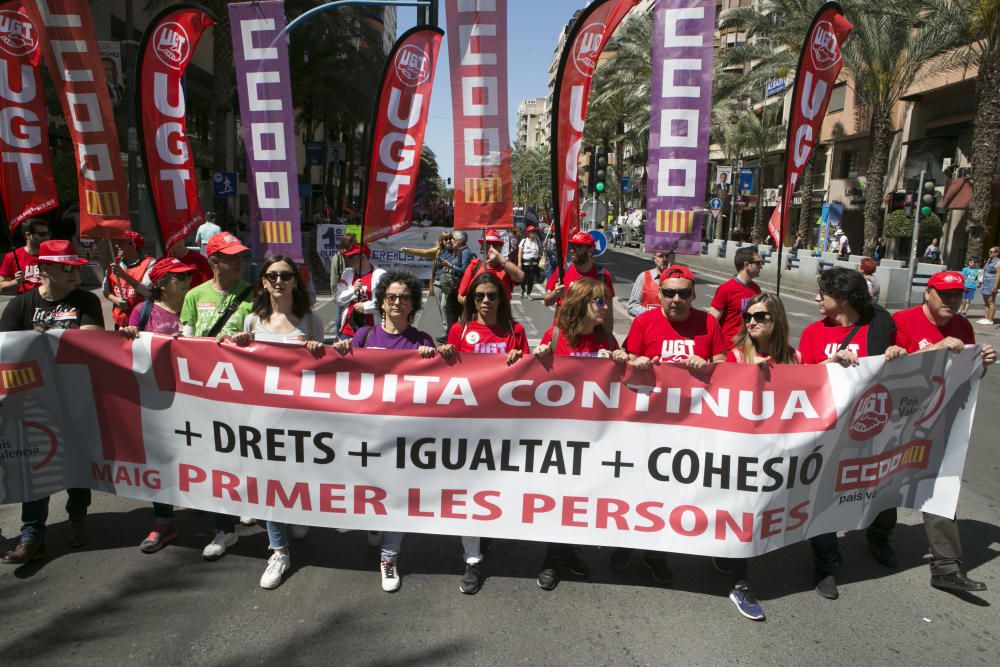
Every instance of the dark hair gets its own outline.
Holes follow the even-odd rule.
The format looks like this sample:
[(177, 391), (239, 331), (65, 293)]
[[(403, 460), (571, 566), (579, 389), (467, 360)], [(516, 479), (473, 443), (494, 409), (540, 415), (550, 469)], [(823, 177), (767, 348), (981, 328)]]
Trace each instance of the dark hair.
[(755, 246), (745, 246), (736, 250), (734, 254), (734, 264), (737, 272), (742, 271), (744, 264), (753, 261), (755, 255), (759, 255), (759, 249)]
[(24, 233), (35, 233), (39, 227), (45, 227), (51, 229), (49, 224), (46, 220), (39, 218), (31, 218), (22, 223), (22, 229)]
[(476, 311), (474, 294), (478, 286), (488, 284), (496, 288), (500, 296), (498, 303), (497, 317), (498, 323), (507, 328), (512, 328), (513, 320), (510, 301), (505, 287), (498, 277), (491, 273), (484, 272), (471, 281), (469, 286), (460, 320), (463, 325), (476, 320)]
[(292, 291), (292, 311), (295, 316), (300, 319), (312, 310), (307, 289), (303, 284), (299, 268), (295, 261), (289, 257), (282, 255), (276, 255), (266, 258), (261, 266), (258, 280), (254, 290), (254, 296), (252, 308), (252, 313), (257, 316), (260, 320), (265, 321), (270, 318), (272, 311), (270, 295), (264, 286), (265, 275), (270, 267), (276, 263), (283, 262), (289, 265), (294, 276), (294, 285)]
[(411, 297), (412, 310), (407, 320), (412, 324), (416, 314), (420, 311), (422, 304), (421, 300), (422, 292), (419, 281), (409, 272), (400, 270), (393, 270), (384, 274), (379, 281), (373, 293), (377, 311), (380, 317), (385, 316), (382, 308), (388, 288), (391, 284), (398, 283), (405, 285)]
[(862, 320), (868, 319), (872, 314), (873, 306), (867, 283), (860, 272), (850, 269), (837, 267), (826, 270), (817, 277), (817, 281), (820, 292), (828, 295), (837, 300), (846, 300), (857, 312)]
[(870, 275), (876, 272), (877, 265), (874, 259), (870, 257), (865, 257), (860, 260), (859, 265), (859, 270), (862, 274), (866, 275)]

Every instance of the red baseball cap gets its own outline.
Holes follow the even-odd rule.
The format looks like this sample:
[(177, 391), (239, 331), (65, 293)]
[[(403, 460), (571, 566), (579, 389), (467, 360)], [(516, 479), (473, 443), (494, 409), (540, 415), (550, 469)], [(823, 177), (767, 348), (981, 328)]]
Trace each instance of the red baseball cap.
[(45, 264), (60, 264), (74, 266), (81, 266), (87, 264), (87, 260), (79, 257), (75, 248), (69, 240), (50, 240), (42, 243), (39, 250), (38, 262)]
[(931, 276), (928, 281), (927, 286), (938, 291), (964, 290), (965, 282), (962, 274), (954, 271), (942, 271)]
[(248, 251), (250, 250), (240, 242), (238, 238), (227, 232), (220, 232), (212, 237), (208, 242), (206, 246), (206, 255), (210, 256), (216, 253), (220, 253), (228, 255), (233, 255)]
[(169, 273), (182, 273), (193, 272), (198, 269), (185, 263), (172, 256), (167, 257), (159, 260), (154, 264), (149, 273), (150, 281), (155, 284), (157, 282)]
[(138, 232), (129, 230), (131, 231), (126, 232), (126, 236), (120, 241), (132, 243), (140, 251), (144, 246), (144, 237)]
[(485, 235), (482, 241), (484, 243), (504, 243), (503, 238), (499, 234), (499, 233), (493, 230), (488, 230)]
[(367, 244), (359, 244), (355, 243), (351, 248), (344, 250), (342, 254), (346, 257), (361, 254), (370, 257), (371, 255), (371, 250)]
[(532, 231), (536, 232), (538, 231), (538, 227), (534, 225), (528, 225), (526, 228), (526, 233), (528, 232), (532, 232)]
[(569, 239), (568, 244), (573, 245), (578, 245), (587, 246), (592, 248), (597, 247), (594, 238), (589, 234), (585, 232), (578, 232)]
[(661, 283), (666, 280), (672, 278), (680, 278), (689, 280), (693, 283), (696, 282), (695, 276), (689, 268), (683, 265), (675, 264), (666, 269), (661, 272), (660, 281)]

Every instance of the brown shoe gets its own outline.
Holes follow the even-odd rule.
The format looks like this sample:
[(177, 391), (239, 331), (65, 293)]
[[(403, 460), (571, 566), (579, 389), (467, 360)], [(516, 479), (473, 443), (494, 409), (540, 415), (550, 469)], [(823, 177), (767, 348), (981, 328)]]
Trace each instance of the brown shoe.
[(68, 540), (68, 546), (72, 548), (77, 548), (86, 544), (88, 537), (86, 522), (84, 518), (70, 520), (70, 536)]
[(2, 559), (2, 564), (19, 565), (34, 561), (39, 560), (45, 557), (45, 546), (43, 541), (29, 541), (21, 540), (13, 551), (8, 552)]

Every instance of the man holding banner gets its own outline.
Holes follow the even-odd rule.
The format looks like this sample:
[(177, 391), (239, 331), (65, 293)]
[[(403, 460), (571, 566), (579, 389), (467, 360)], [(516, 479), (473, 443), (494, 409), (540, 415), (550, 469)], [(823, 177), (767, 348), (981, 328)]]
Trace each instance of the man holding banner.
[(37, 258), (41, 244), (50, 238), (49, 226), (46, 221), (39, 219), (30, 219), (23, 223), (25, 246), (20, 248), (16, 248), (5, 256), (0, 267), (0, 292), (7, 292), (15, 288), (17, 293), (29, 291), (39, 286), (42, 282), (39, 271)]

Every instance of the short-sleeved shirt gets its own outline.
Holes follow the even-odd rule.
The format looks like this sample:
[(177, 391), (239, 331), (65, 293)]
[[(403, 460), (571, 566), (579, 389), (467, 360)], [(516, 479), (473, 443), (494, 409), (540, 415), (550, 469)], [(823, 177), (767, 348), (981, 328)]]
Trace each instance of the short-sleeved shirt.
[(447, 343), (454, 346), (457, 351), (461, 352), (491, 354), (507, 354), (512, 350), (518, 349), (525, 353), (529, 352), (526, 333), (522, 325), (516, 322), (512, 323), (510, 327), (506, 327), (496, 324), (491, 327), (474, 321), (464, 325), (460, 322), (453, 325), (449, 331)]
[(743, 325), (742, 316), (750, 300), (761, 293), (760, 285), (752, 281), (747, 285), (734, 277), (721, 284), (712, 299), (711, 307), (720, 312), (719, 320), (727, 349), (732, 346), (734, 337), (740, 333)]
[(974, 290), (977, 286), (979, 277), (983, 269), (970, 267), (964, 267), (961, 272), (965, 279), (965, 288)]
[(323, 341), (323, 326), (321, 318), (314, 313), (308, 312), (301, 319), (296, 328), (288, 332), (272, 332), (267, 329), (265, 323), (254, 313), (249, 314), (243, 321), (243, 331), (253, 333), (255, 341), (294, 345), (303, 345), (308, 341)]
[(896, 336), (896, 344), (904, 348), (909, 353), (913, 353), (935, 344), (947, 337), (954, 337), (966, 344), (976, 344), (974, 329), (971, 324), (965, 317), (955, 316), (946, 324), (942, 326), (937, 325), (929, 319), (921, 305), (897, 312), (892, 315), (897, 327)]
[[(554, 354), (561, 356), (592, 357), (609, 356), (609, 352), (618, 349), (618, 344), (613, 336), (609, 337), (592, 333), (579, 335), (575, 346), (571, 346), (565, 332), (560, 331), (556, 343)], [(550, 327), (541, 338), (540, 345), (550, 345), (552, 340), (555, 327)]]
[[(151, 308), (148, 320), (145, 327), (140, 330), (152, 333), (167, 334), (173, 334), (180, 331), (180, 316), (154, 303)], [(142, 313), (145, 303), (134, 307), (129, 316), (128, 326), (140, 327)]]
[(0, 276), (6, 280), (12, 280), (16, 274), (19, 266), (24, 276), (24, 283), (18, 286), (19, 293), (36, 288), (43, 283), (39, 271), (39, 264), (37, 256), (29, 253), (22, 246), (5, 255), (0, 266)]
[(104, 328), (104, 318), (99, 298), (93, 294), (77, 288), (61, 300), (51, 301), (43, 298), (37, 289), (33, 289), (10, 300), (0, 317), (0, 331), (37, 331), (42, 332), (55, 329), (74, 329), (83, 326), (96, 326)]
[(193, 328), (193, 335), (197, 337), (206, 336), (230, 303), (246, 290), (246, 296), (226, 322), (218, 334), (228, 336), (243, 331), (244, 320), (252, 310), (251, 293), (246, 288), (250, 285), (240, 279), (229, 292), (219, 292), (214, 289), (211, 282), (203, 283), (189, 290), (185, 297), (180, 317), (182, 324)]
[(625, 350), (631, 354), (652, 358), (659, 357), (662, 363), (683, 362), (694, 355), (710, 361), (717, 355), (725, 354), (726, 349), (718, 321), (706, 312), (692, 308), (687, 319), (679, 322), (670, 322), (661, 308), (647, 311), (638, 316), (633, 322), (624, 343)]
[[(800, 338), (798, 350), (804, 364), (817, 364), (825, 361), (837, 353), (842, 343), (853, 329), (854, 325), (842, 326), (838, 325), (827, 317), (807, 326), (803, 331)], [(855, 353), (859, 358), (868, 356), (867, 344), (869, 324), (863, 324), (845, 348)]]
[(411, 326), (399, 334), (392, 334), (385, 331), (377, 322), (374, 326), (366, 326), (359, 329), (352, 339), (352, 346), (367, 349), (390, 349), (394, 350), (417, 349), (422, 346), (434, 347), (434, 341), (430, 335)]
[[(572, 263), (566, 268), (563, 283), (567, 292), (574, 281), (585, 277), (603, 281), (608, 289), (607, 298), (613, 298), (615, 294), (612, 279), (609, 272), (605, 269), (594, 264), (586, 271), (581, 274), (577, 269), (576, 265)], [(546, 287), (546, 291), (552, 291), (559, 280), (558, 272), (554, 272), (547, 282)], [(561, 305), (561, 299), (560, 299), (557, 305)]]
[(201, 225), (198, 228), (195, 235), (195, 242), (204, 248), (210, 239), (217, 234), (221, 233), (221, 228), (215, 223), (206, 221)]
[(479, 275), (485, 272), (495, 275), (501, 282), (504, 286), (508, 300), (512, 293), (514, 284), (512, 279), (503, 268), (494, 268), (480, 258), (475, 258), (464, 273), (458, 289), (458, 295), (463, 296), (467, 295), (472, 282)]

